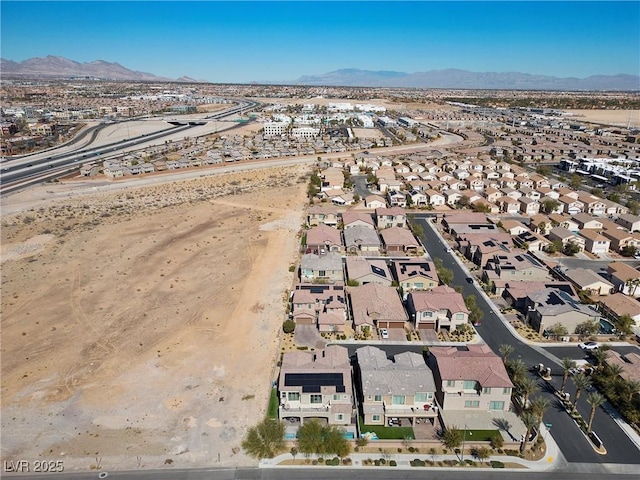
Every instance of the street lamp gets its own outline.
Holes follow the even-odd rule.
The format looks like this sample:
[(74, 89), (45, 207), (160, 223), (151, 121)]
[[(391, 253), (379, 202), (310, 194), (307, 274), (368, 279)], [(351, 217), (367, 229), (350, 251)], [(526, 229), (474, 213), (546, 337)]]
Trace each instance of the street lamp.
[[(463, 434), (463, 439), (461, 457), (461, 463), (464, 463), (464, 452), (466, 440), (466, 436), (468, 428), (467, 424), (465, 422)], [(472, 432), (469, 432), (469, 435), (472, 436)]]

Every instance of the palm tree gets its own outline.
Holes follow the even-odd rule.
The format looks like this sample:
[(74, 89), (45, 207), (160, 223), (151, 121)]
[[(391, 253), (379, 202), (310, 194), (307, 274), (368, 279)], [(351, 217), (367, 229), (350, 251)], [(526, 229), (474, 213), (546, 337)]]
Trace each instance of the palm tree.
[(533, 414), (537, 416), (539, 422), (542, 422), (543, 416), (545, 412), (550, 406), (550, 401), (546, 398), (541, 396), (537, 396), (531, 400), (530, 406), (530, 410)]
[(525, 451), (532, 429), (539, 424), (537, 417), (531, 412), (526, 411), (521, 415), (521, 419), (526, 427), (526, 431), (524, 439), (521, 446), (521, 452)]
[(519, 393), (523, 396), (523, 408), (527, 408), (528, 403), (530, 395), (538, 391), (539, 389), (538, 385), (536, 380), (530, 377), (526, 376), (520, 379), (516, 384), (516, 388)]
[(518, 359), (511, 361), (506, 362), (506, 367), (512, 381), (515, 383), (520, 379), (524, 378), (527, 371), (527, 368), (525, 364), (522, 359), (518, 358)]
[(617, 364), (610, 364), (606, 366), (606, 371), (607, 375), (613, 378), (617, 377), (623, 373), (624, 369), (621, 365)]
[(587, 401), (591, 407), (591, 408), (587, 430), (589, 434), (591, 431), (592, 424), (595, 414), (596, 408), (600, 406), (605, 403), (605, 397), (600, 394), (601, 393), (595, 392), (591, 392), (587, 397)]
[(626, 384), (629, 389), (629, 401), (630, 403), (632, 399), (635, 394), (640, 393), (640, 382), (632, 379), (626, 382)]
[(509, 356), (514, 351), (514, 347), (512, 345), (508, 344), (501, 344), (498, 349), (500, 354), (502, 358), (503, 363), (506, 363), (508, 355)]
[(582, 391), (590, 387), (592, 383), (590, 379), (587, 375), (581, 373), (576, 375), (572, 379), (574, 384), (576, 388), (576, 392), (575, 396), (574, 405), (577, 405), (578, 400), (580, 397)]
[(624, 285), (629, 288), (629, 290), (628, 295), (633, 296), (635, 296), (637, 288), (640, 286), (640, 278), (633, 278), (628, 280), (627, 280)]
[(577, 367), (576, 363), (572, 358), (564, 357), (561, 361), (561, 366), (563, 370), (563, 380), (561, 389), (561, 393), (564, 394), (566, 384), (569, 374), (570, 369)]
[(605, 349), (598, 349), (596, 350), (591, 352), (591, 354), (596, 363), (597, 369), (601, 371), (604, 367), (606, 360), (607, 354), (607, 350)]

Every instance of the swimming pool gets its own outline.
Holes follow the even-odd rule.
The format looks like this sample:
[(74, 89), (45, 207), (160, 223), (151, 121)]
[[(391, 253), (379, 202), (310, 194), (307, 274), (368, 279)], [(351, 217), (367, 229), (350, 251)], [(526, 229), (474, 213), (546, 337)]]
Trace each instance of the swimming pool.
[(294, 433), (285, 433), (284, 438), (286, 440), (295, 440), (296, 438), (296, 434)]
[(353, 432), (345, 432), (344, 434), (344, 438), (350, 440), (352, 440), (356, 437), (355, 436)]

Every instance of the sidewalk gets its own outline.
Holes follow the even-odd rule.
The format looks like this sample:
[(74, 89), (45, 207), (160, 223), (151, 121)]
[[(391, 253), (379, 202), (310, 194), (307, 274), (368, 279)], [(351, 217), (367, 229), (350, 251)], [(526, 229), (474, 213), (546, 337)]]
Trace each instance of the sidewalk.
[[(544, 425), (541, 425), (540, 433), (544, 436), (547, 447), (544, 457), (536, 461), (525, 460), (519, 457), (500, 455), (493, 455), (481, 465), (479, 460), (471, 455), (471, 448), (466, 448), (464, 454), (465, 460), (472, 460), (479, 466), (469, 467), (432, 466), (418, 467), (411, 467), (410, 462), (415, 459), (432, 462), (453, 461), (457, 462), (461, 459), (456, 455), (435, 455), (420, 453), (395, 454), (371, 453), (352, 453), (348, 456), (353, 462), (347, 468), (373, 468), (378, 469), (382, 468), (405, 469), (423, 468), (428, 469), (448, 469), (453, 468), (461, 470), (477, 470), (481, 468), (493, 469), (488, 462), (497, 461), (504, 463), (512, 463), (520, 465), (528, 469), (538, 471), (551, 471), (566, 467), (568, 464), (562, 455), (557, 445)], [(280, 463), (289, 460), (293, 460), (293, 456), (289, 452), (270, 459), (264, 459), (260, 461), (259, 468), (295, 468), (306, 467), (307, 465), (280, 465)], [(363, 462), (368, 459), (374, 460), (383, 458), (386, 460), (387, 466), (363, 465)], [(505, 468), (500, 470), (522, 471), (522, 468)], [(396, 461), (397, 466), (393, 467), (388, 466), (390, 460)], [(316, 455), (307, 458), (312, 461), (320, 457)], [(322, 466), (307, 466), (311, 468), (322, 468)], [(297, 459), (305, 458), (299, 453)], [(329, 454), (326, 459), (334, 457)], [(374, 441), (368, 445), (376, 445)]]

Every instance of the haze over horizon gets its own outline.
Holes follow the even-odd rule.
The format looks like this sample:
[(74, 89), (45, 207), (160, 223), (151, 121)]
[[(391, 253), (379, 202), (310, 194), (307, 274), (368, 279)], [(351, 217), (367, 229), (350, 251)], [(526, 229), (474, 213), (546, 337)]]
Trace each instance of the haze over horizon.
[(1, 21), (2, 58), (19, 62), (29, 58), (57, 55), (81, 62), (100, 60), (119, 63), (129, 68), (171, 78), (187, 76), (219, 83), (246, 83), (254, 81), (281, 81), (348, 68), (367, 70), (388, 70), (412, 73), (453, 68), (481, 72), (518, 72), (559, 77), (587, 77), (593, 75), (640, 74), (639, 2), (213, 2), (25, 2), (3, 1)]

